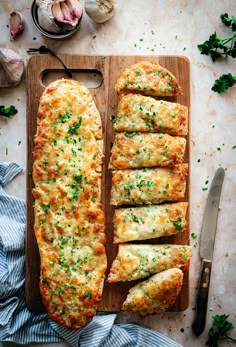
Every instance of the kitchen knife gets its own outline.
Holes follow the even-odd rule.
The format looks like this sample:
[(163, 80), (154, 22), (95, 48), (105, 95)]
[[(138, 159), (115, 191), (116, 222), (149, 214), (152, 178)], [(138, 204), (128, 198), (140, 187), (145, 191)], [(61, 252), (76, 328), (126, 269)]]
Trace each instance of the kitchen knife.
[(196, 309), (196, 313), (192, 325), (192, 329), (195, 335), (198, 336), (202, 333), (205, 327), (207, 306), (209, 289), (214, 246), (217, 224), (220, 196), (224, 178), (225, 172), (223, 168), (219, 168), (216, 172), (212, 182), (206, 204), (202, 227), (201, 235), (200, 248), (200, 256), (202, 260), (202, 268), (198, 291), (197, 298)]

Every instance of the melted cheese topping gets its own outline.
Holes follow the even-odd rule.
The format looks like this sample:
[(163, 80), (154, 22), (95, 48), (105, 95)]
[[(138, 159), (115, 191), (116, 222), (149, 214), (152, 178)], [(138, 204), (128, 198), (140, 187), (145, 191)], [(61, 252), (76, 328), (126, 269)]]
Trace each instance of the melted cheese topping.
[(129, 205), (152, 204), (160, 203), (164, 201), (178, 201), (184, 198), (186, 187), (186, 180), (188, 172), (188, 164), (179, 164), (172, 168), (145, 169), (127, 170), (120, 170), (113, 172), (111, 196), (111, 204), (116, 206), (123, 205)]
[(186, 139), (179, 137), (174, 137), (167, 134), (138, 133), (121, 133), (116, 135), (111, 155), (110, 164), (110, 169), (120, 169), (135, 168), (159, 166), (172, 166), (184, 162), (184, 156), (186, 143)]
[(142, 61), (133, 65), (129, 68), (125, 69), (121, 76), (117, 81), (115, 88), (118, 92), (124, 91), (141, 92), (146, 95), (159, 96), (165, 96), (182, 95), (182, 91), (180, 86), (175, 76), (169, 71), (161, 66), (159, 63), (155, 62)]
[(177, 268), (173, 268), (164, 271), (155, 275), (151, 277), (147, 280), (143, 282), (139, 283), (130, 289), (127, 297), (125, 301), (122, 306), (122, 310), (129, 312), (137, 313), (141, 316), (145, 316), (149, 314), (160, 313), (166, 312), (175, 301), (179, 293), (183, 283), (183, 272)]
[(192, 246), (174, 245), (169, 244), (159, 245), (137, 244), (121, 244), (118, 249), (118, 253), (112, 264), (108, 280), (109, 283), (114, 283), (120, 281), (128, 281), (135, 280), (149, 276), (174, 267), (181, 269), (184, 271), (188, 269), (190, 259), (192, 255)]
[(188, 131), (188, 108), (185, 106), (180, 104), (161, 100), (157, 100), (151, 97), (145, 96), (138, 94), (122, 94), (120, 98), (118, 106), (117, 115), (111, 118), (115, 131), (120, 132), (133, 132), (137, 131), (144, 132), (160, 132), (182, 136), (187, 135)]
[(116, 209), (114, 216), (114, 243), (121, 243), (136, 240), (142, 240), (177, 234), (177, 233), (186, 231), (187, 227), (186, 214), (188, 203), (186, 202), (178, 202), (180, 203), (166, 204), (140, 207), (124, 208)]
[(35, 200), (34, 212), (35, 216), (35, 223), (34, 228), (40, 252), (41, 268), (40, 288), (44, 304), (50, 317), (59, 324), (77, 329), (86, 324), (96, 313), (97, 306), (101, 298), (104, 278), (106, 269), (105, 238), (105, 225), (104, 214), (101, 207), (101, 154), (102, 130), (100, 116), (88, 90), (79, 83), (71, 80), (58, 80), (47, 87), (40, 100), (37, 122), (37, 132), (35, 138), (33, 178), (35, 185), (33, 192)]

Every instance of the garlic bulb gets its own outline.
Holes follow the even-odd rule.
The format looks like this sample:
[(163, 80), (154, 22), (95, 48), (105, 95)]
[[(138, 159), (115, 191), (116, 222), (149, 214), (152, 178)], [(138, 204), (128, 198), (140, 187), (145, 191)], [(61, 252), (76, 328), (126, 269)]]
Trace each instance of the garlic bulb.
[(9, 87), (17, 85), (21, 80), (24, 69), (24, 64), (22, 58), (16, 53), (13, 50), (4, 48), (0, 48), (0, 87)]
[(56, 23), (52, 14), (51, 9), (53, 2), (54, 1), (44, 1), (36, 0), (36, 4), (38, 5), (37, 16), (38, 14), (38, 22), (41, 27), (45, 30), (49, 31), (50, 32), (59, 32), (62, 30), (61, 29)]
[(85, 10), (89, 17), (97, 23), (103, 23), (112, 18), (114, 14), (115, 10), (114, 0), (85, 0)]
[(19, 12), (15, 11), (10, 14), (10, 32), (12, 39), (13, 39), (21, 33), (24, 29), (24, 23), (22, 15)]
[(83, 9), (81, 4), (79, 0), (35, 0), (38, 7), (38, 11), (37, 12), (39, 25), (45, 30), (51, 32), (62, 32), (66, 30), (72, 30), (78, 23), (82, 16)]

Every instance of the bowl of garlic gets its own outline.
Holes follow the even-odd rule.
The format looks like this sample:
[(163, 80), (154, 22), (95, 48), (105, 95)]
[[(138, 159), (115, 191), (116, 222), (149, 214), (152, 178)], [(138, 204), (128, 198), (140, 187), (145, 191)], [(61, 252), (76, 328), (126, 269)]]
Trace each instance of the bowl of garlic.
[(34, 24), (39, 31), (45, 36), (49, 38), (56, 39), (64, 39), (69, 37), (73, 35), (79, 28), (80, 24), (83, 14), (83, 6), (80, 0), (34, 0), (31, 7), (31, 16)]

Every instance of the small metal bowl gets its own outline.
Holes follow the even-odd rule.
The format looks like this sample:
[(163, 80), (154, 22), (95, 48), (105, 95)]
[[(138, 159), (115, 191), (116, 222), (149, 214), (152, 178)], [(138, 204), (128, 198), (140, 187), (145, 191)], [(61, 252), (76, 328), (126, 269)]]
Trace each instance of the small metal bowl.
[(38, 7), (36, 3), (36, 0), (34, 0), (31, 6), (31, 17), (33, 22), (35, 26), (39, 31), (40, 33), (49, 38), (56, 39), (64, 39), (72, 36), (79, 28), (82, 19), (82, 15), (80, 18), (77, 24), (74, 29), (70, 30), (67, 30), (60, 33), (56, 33), (47, 31), (40, 26), (38, 22), (38, 17), (37, 13)]

